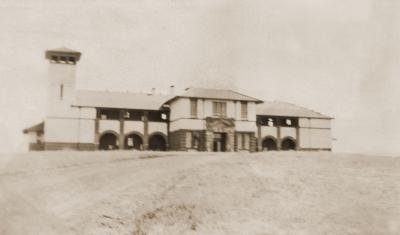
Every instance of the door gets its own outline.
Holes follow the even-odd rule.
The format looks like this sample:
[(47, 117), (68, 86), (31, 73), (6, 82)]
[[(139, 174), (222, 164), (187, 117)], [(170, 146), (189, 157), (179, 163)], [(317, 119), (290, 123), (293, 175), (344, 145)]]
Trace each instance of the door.
[(226, 150), (226, 133), (214, 133), (213, 147), (213, 151), (216, 152), (225, 152)]

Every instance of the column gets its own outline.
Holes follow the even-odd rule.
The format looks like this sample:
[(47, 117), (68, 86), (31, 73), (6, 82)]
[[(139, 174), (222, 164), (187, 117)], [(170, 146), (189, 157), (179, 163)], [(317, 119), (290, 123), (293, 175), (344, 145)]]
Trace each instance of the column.
[(278, 151), (281, 150), (281, 127), (279, 126), (277, 126), (277, 149)]
[(144, 111), (143, 120), (144, 124), (144, 128), (143, 145), (143, 150), (148, 150), (149, 146), (149, 136), (148, 129), (149, 131), (148, 120), (148, 115), (149, 115), (148, 111)]
[(125, 110), (120, 110), (120, 117), (119, 121), (120, 125), (119, 138), (119, 149), (121, 149), (121, 150), (125, 148), (125, 143), (124, 138), (125, 140), (124, 129), (124, 118)]
[(95, 139), (94, 143), (95, 145), (95, 149), (98, 149), (99, 147), (99, 137), (100, 139), (99, 126), (100, 111), (97, 107), (96, 111), (95, 124)]

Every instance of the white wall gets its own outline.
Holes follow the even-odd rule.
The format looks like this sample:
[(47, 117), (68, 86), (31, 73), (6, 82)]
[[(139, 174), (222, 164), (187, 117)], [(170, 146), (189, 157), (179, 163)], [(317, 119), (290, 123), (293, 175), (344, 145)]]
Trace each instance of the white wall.
[(150, 135), (155, 132), (160, 132), (166, 135), (168, 134), (167, 127), (167, 123), (163, 122), (149, 122), (148, 125), (148, 131), (149, 135)]
[(257, 132), (257, 127), (255, 122), (245, 121), (235, 121), (235, 127), (236, 131), (249, 132)]
[(320, 128), (331, 128), (331, 120), (329, 119), (325, 119), (307, 118), (299, 118), (299, 126), (302, 127)]
[(332, 148), (331, 125), (331, 119), (303, 118), (300, 118), (299, 121), (300, 130), (299, 136), (300, 134), (300, 148), (322, 149), (321, 148), (325, 149)]
[(319, 149), (323, 148), (324, 149), (331, 148), (331, 130), (329, 129), (318, 129), (304, 128), (300, 128), (300, 134), (299, 132), (300, 138), (300, 147), (303, 148), (308, 148)]
[(86, 143), (94, 143), (95, 135), (95, 124), (94, 120), (86, 119), (77, 119), (55, 118), (46, 118), (45, 123), (45, 142), (51, 142), (74, 143), (79, 143), (77, 142)]
[(265, 138), (267, 136), (272, 136), (276, 138), (277, 138), (277, 127), (263, 126), (261, 126), (261, 139)]
[(120, 131), (120, 124), (119, 120), (99, 120), (99, 132), (100, 134), (104, 132), (105, 131), (110, 131), (108, 130), (115, 131), (117, 133), (121, 132)]
[(206, 128), (205, 124), (205, 120), (197, 119), (181, 119), (171, 122), (170, 123), (170, 132), (182, 129), (195, 130), (203, 130)]
[[(49, 63), (48, 76), (47, 103), (47, 110), (46, 117), (62, 117), (77, 118), (79, 115), (79, 111), (75, 108), (71, 107), (75, 100), (75, 75), (76, 65), (64, 64)], [(63, 84), (63, 95), (61, 100), (60, 96), (60, 85)]]
[(189, 98), (176, 98), (170, 105), (170, 120), (172, 121), (181, 118), (190, 118), (190, 102)]
[(282, 139), (286, 137), (291, 137), (295, 139), (296, 139), (296, 128), (290, 127), (280, 127), (281, 135), (281, 139)]
[[(127, 134), (134, 131), (137, 132), (141, 133), (143, 136), (144, 132), (144, 122), (140, 121), (133, 121), (125, 120), (124, 123), (124, 134)], [(119, 131), (118, 132), (119, 134)]]

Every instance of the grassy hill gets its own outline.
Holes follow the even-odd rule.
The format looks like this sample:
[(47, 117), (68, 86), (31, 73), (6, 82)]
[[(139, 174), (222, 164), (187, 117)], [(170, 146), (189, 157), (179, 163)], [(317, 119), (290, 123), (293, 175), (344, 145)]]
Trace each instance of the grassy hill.
[(0, 234), (165, 234), (256, 234), (260, 235), (289, 234), (358, 234), (363, 235), (400, 234), (400, 158), (327, 153), (285, 152), (248, 154), (244, 153), (215, 154), (211, 153), (180, 153), (122, 152), (50, 152), (0, 156)]

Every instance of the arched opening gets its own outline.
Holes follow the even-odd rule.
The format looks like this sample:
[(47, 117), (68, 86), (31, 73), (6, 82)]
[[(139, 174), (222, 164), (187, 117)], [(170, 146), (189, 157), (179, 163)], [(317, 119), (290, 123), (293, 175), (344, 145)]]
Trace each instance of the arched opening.
[(281, 145), (282, 150), (286, 150), (284, 151), (291, 150), (296, 150), (296, 143), (293, 139), (289, 138), (286, 138), (282, 140), (282, 147)]
[(262, 150), (265, 151), (273, 151), (277, 150), (277, 142), (275, 141), (276, 140), (270, 137), (268, 137), (264, 139), (262, 143)]
[(118, 149), (118, 139), (116, 135), (112, 133), (105, 133), (100, 137), (99, 144), (99, 149), (102, 150), (113, 150)]
[(142, 150), (143, 148), (143, 142), (141, 137), (137, 134), (128, 134), (125, 138), (124, 143), (125, 149), (129, 149)]
[(164, 137), (162, 135), (158, 134), (153, 134), (149, 139), (149, 150), (158, 151), (166, 151), (166, 141)]

